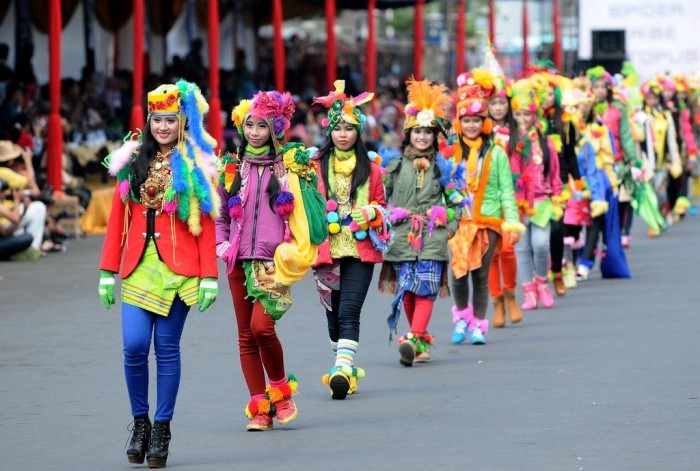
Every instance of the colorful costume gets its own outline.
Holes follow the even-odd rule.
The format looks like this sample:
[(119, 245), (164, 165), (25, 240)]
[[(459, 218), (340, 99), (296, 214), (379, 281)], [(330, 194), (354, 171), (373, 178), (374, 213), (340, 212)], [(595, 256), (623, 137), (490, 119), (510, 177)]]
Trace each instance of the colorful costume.
[[(513, 191), (513, 180), (507, 155), (504, 150), (491, 140), (492, 123), (488, 117), (487, 104), (494, 91), (494, 77), (485, 69), (475, 69), (458, 77), (458, 99), (454, 127), (457, 139), (453, 144), (454, 153), (452, 157), (453, 169), (450, 176), (455, 194), (452, 198), (454, 202), (464, 201), (462, 215), (457, 233), (447, 242), (452, 253), (453, 289), (455, 304), (452, 310), (454, 324), (453, 343), (462, 343), (469, 332), (472, 344), (483, 344), (490, 323), (485, 319), (488, 303), (488, 273), (492, 258), (500, 243), (498, 236), (513, 232), (521, 232), (525, 229), (518, 220), (518, 214)], [(462, 131), (461, 118), (469, 116), (482, 118), (481, 135), (474, 139), (467, 138)], [(469, 303), (469, 293), (468, 276), (471, 272), (473, 288), (473, 305)]]
[[(375, 162), (369, 162), (364, 145), (359, 137), (365, 117), (358, 107), (374, 98), (372, 93), (364, 93), (354, 98), (345, 96), (344, 81), (335, 81), (336, 89), (327, 96), (314, 99), (328, 108), (328, 118), (324, 123), (329, 140), (328, 144), (320, 151), (316, 166), (319, 177), (319, 191), (327, 200), (327, 219), (330, 236), (319, 248), (319, 258), (314, 270), (318, 290), (326, 312), (329, 338), (335, 361), (328, 374), (323, 376), (323, 383), (329, 387), (333, 399), (342, 399), (357, 391), (357, 381), (365, 372), (354, 364), (359, 340), (360, 313), (371, 281), (374, 264), (383, 262), (382, 251), (386, 249), (391, 238), (390, 224), (384, 209), (384, 189), (380, 168)], [(354, 146), (345, 151), (336, 148), (330, 136), (335, 127), (346, 123), (352, 125), (358, 133)], [(355, 188), (351, 185), (357, 166), (369, 164), (369, 177)]]
[[(110, 174), (118, 179), (102, 253), (100, 295), (107, 309), (113, 302), (114, 273), (121, 267), (122, 289), (122, 320), (125, 374), (135, 423), (131, 443), (127, 452), (130, 463), (142, 463), (146, 456), (150, 465), (166, 465), (170, 435), (169, 423), (173, 415), (180, 375), (180, 339), (189, 308), (199, 301), (202, 312), (215, 300), (218, 290), (214, 219), (220, 208), (213, 184), (217, 175), (213, 148), (217, 142), (202, 127), (202, 116), (209, 108), (197, 86), (182, 80), (175, 85), (162, 85), (148, 94), (148, 111), (147, 134), (127, 137), (123, 146), (106, 159)], [(151, 120), (156, 119), (178, 119), (179, 131), (176, 143), (168, 152), (161, 153), (151, 133)], [(152, 433), (148, 412), (148, 355), (153, 335), (158, 377), (157, 406)]]
[[(550, 138), (543, 135), (535, 125), (528, 129), (519, 131), (514, 153), (511, 157), (511, 165), (516, 181), (516, 197), (522, 210), (522, 220), (528, 229), (515, 248), (517, 256), (518, 271), (525, 298), (521, 308), (525, 310), (536, 309), (539, 301), (544, 308), (551, 308), (554, 304), (547, 277), (550, 257), (550, 220), (562, 218), (563, 212), (561, 195), (562, 187), (560, 176), (558, 155)], [(520, 80), (514, 84), (513, 111), (524, 110), (534, 114), (541, 113), (541, 103), (547, 91), (547, 80), (537, 74), (525, 79)]]
[[(448, 115), (451, 102), (445, 85), (433, 85), (427, 80), (422, 81), (408, 80), (407, 85), (409, 102), (405, 109), (407, 114), (404, 126), (407, 142), (401, 154), (387, 162), (385, 187), (390, 220), (395, 231), (394, 240), (385, 254), (379, 285), (380, 291), (395, 294), (387, 324), (393, 333), (397, 329), (403, 303), (410, 330), (399, 339), (400, 363), (409, 367), (415, 362), (430, 362), (433, 337), (427, 330), (432, 313), (433, 303), (438, 296), (446, 296), (448, 291), (447, 284), (448, 238), (456, 232), (461, 214), (460, 206), (451, 201), (445, 192), (449, 182), (449, 173), (442, 179), (441, 170), (450, 164), (436, 151), (438, 130), (444, 130), (449, 124)], [(420, 151), (410, 144), (411, 131), (415, 128), (432, 129), (434, 144), (425, 151)]]
[[(326, 235), (321, 204), (312, 202), (319, 199), (315, 174), (309, 166), (309, 152), (299, 145), (282, 146), (294, 109), (291, 94), (271, 91), (257, 93), (252, 100), (244, 100), (232, 111), (232, 118), (241, 135), (248, 119), (256, 118), (266, 122), (273, 142), (257, 148), (245, 143), (236, 156), (225, 155), (224, 170), (220, 177), (218, 190), (222, 208), (216, 221), (217, 237), (217, 253), (225, 262), (237, 322), (241, 365), (251, 398), (246, 408), (246, 416), (251, 420), (246, 429), (254, 431), (270, 430), (273, 416), (283, 425), (297, 417), (296, 405), (291, 397), (296, 388), (296, 378), (285, 373), (282, 347), (275, 330), (275, 324), (292, 305), (290, 286), (302, 278), (315, 261), (318, 253), (317, 245)], [(314, 238), (320, 228), (320, 237)], [(270, 383), (266, 387), (266, 374)]]

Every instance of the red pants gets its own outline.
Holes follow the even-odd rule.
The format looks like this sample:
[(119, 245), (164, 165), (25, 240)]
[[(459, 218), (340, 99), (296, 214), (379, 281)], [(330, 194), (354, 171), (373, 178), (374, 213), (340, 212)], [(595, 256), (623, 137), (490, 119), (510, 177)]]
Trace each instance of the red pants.
[(264, 394), (266, 387), (265, 371), (270, 381), (279, 381), (285, 378), (283, 349), (275, 331), (275, 320), (265, 312), (261, 302), (255, 302), (254, 298), (245, 299), (248, 293), (245, 284), (245, 273), (241, 264), (237, 263), (232, 273), (228, 278), (237, 322), (240, 359), (243, 374), (251, 396), (258, 394)]
[[(514, 292), (516, 288), (517, 272), (516, 256), (514, 246), (504, 241), (500, 251), (494, 254), (489, 273), (489, 289), (491, 297), (495, 297), (503, 295), (503, 290)], [(501, 274), (503, 283), (501, 285)]]
[(431, 317), (433, 305), (433, 301), (427, 298), (415, 295), (413, 292), (406, 292), (404, 296), (403, 302), (407, 320), (410, 326), (410, 332), (417, 334), (423, 334), (427, 331), (427, 327)]

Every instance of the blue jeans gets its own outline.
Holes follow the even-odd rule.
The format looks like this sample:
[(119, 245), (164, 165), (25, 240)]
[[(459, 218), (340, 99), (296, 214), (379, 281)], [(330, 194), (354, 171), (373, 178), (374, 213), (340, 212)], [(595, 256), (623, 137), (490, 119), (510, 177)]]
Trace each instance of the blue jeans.
[(154, 419), (160, 421), (168, 421), (172, 420), (180, 379), (181, 368), (180, 353), (180, 340), (189, 309), (177, 296), (167, 317), (155, 314), (127, 303), (122, 304), (122, 322), (124, 365), (127, 386), (133, 417), (149, 413), (148, 394), (149, 377), (148, 360), (151, 338), (153, 338), (157, 369), (157, 406)]
[(533, 282), (533, 275), (542, 279), (546, 279), (548, 274), (550, 253), (550, 234), (551, 224), (547, 224), (546, 228), (542, 228), (532, 223), (528, 223), (526, 227), (526, 232), (522, 235), (520, 240), (515, 246), (517, 265), (517, 271), (522, 285)]

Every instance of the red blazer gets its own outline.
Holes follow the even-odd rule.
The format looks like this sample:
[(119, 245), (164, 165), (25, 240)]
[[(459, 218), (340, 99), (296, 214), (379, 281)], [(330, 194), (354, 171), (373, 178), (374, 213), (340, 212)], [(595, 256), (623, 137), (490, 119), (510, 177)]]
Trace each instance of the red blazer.
[[(156, 247), (162, 260), (174, 273), (190, 277), (204, 277), (218, 278), (218, 271), (216, 255), (215, 228), (214, 220), (208, 215), (202, 215), (201, 220), (202, 231), (198, 237), (190, 233), (187, 223), (182, 221), (175, 216), (160, 212), (155, 218)], [(144, 252), (146, 243), (146, 208), (130, 199), (126, 205), (122, 200), (117, 186), (115, 191), (101, 258), (100, 269), (118, 272), (121, 264), (120, 278), (124, 279), (130, 275), (138, 265)]]
[[(382, 206), (386, 206), (385, 197), (385, 190), (379, 166), (372, 162), (369, 180), (369, 202), (375, 201)], [(361, 241), (356, 240), (357, 247), (361, 261), (372, 263), (383, 263), (383, 256), (381, 252), (375, 249), (369, 237)], [(327, 238), (319, 247), (319, 251), (316, 266), (332, 263), (329, 240)], [(327, 199), (326, 185), (325, 185), (318, 161), (314, 161), (318, 178), (318, 189), (325, 199)]]

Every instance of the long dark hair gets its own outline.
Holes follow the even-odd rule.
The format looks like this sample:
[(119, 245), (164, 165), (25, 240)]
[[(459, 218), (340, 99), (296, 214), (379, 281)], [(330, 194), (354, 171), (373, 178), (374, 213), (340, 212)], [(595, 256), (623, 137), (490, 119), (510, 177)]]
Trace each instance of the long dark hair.
[[(274, 211), (274, 203), (282, 190), (280, 183), (273, 172), (272, 178), (268, 182), (268, 184), (265, 190), (269, 198), (269, 206), (272, 211)], [(237, 172), (229, 192), (229, 197), (233, 196), (239, 193), (242, 183), (240, 172)], [(241, 143), (236, 152), (238, 159), (242, 161), (245, 150), (248, 143), (244, 136), (241, 136)], [(274, 153), (274, 147), (271, 136), (267, 143), (262, 145), (264, 146), (270, 144), (270, 148)]]
[[(350, 200), (354, 201), (356, 195), (357, 189), (369, 179), (371, 170), (371, 166), (367, 150), (358, 132), (357, 138), (354, 147), (356, 158), (356, 164), (352, 174), (350, 196)], [(328, 183), (328, 168), (334, 146), (331, 136), (319, 151), (320, 157), (321, 174), (324, 182)], [(330, 189), (326, 184), (326, 193), (325, 197), (328, 197), (328, 193)]]
[(129, 167), (129, 173), (131, 176), (131, 192), (138, 197), (140, 194), (140, 187), (145, 182), (148, 177), (149, 169), (150, 165), (155, 158), (156, 154), (159, 150), (159, 145), (155, 138), (150, 130), (150, 120), (149, 118), (143, 128), (147, 131), (142, 132), (142, 140), (137, 157), (130, 162)]

